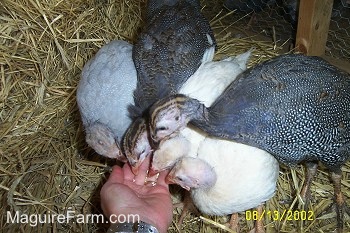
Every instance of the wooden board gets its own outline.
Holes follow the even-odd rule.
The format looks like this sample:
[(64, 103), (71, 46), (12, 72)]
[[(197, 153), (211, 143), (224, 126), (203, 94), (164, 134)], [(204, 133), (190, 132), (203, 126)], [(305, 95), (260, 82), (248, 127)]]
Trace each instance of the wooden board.
[(326, 45), (331, 15), (333, 3), (333, 0), (300, 0), (299, 13), (298, 26), (296, 38), (296, 47), (297, 51), (301, 52), (307, 55), (311, 55), (320, 56), (324, 54)]

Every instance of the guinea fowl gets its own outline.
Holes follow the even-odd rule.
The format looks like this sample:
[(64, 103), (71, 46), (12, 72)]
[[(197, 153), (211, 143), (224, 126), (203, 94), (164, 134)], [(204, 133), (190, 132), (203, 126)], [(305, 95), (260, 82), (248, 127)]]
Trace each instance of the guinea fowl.
[[(137, 86), (134, 92), (134, 100), (135, 104), (130, 106), (129, 110), (133, 118), (138, 118), (143, 117), (143, 113), (157, 100), (171, 94), (177, 93), (185, 81), (197, 70), (201, 63), (212, 60), (214, 53), (216, 43), (211, 29), (209, 23), (201, 13), (201, 8), (198, 0), (183, 0), (171, 1), (149, 0), (147, 8), (146, 25), (134, 47), (133, 52), (133, 58), (137, 72)], [(130, 132), (137, 132), (143, 134), (137, 127), (143, 127), (139, 121), (132, 124), (128, 130), (128, 136), (124, 138), (123, 147), (124, 152), (130, 164), (136, 173), (142, 161), (141, 157), (145, 158), (144, 153), (138, 154), (133, 152), (129, 145), (136, 145), (136, 142), (145, 138)], [(145, 142), (139, 142), (145, 147), (138, 150), (140, 152), (148, 151), (149, 145)]]
[(215, 48), (215, 40), (210, 26), (207, 20), (201, 13), (201, 8), (198, 0), (184, 0), (166, 1), (152, 0), (148, 2), (147, 22), (140, 36), (133, 49), (133, 58), (137, 72), (137, 87), (134, 93), (135, 106), (134, 110), (136, 115), (141, 116), (143, 112), (149, 108), (155, 101), (170, 94), (176, 93), (181, 87), (184, 82), (197, 70), (201, 63), (207, 60), (211, 60), (213, 56), (209, 53), (208, 57), (204, 56), (207, 49)]
[(262, 63), (242, 73), (208, 109), (197, 100), (188, 97), (184, 95), (174, 95), (159, 101), (150, 109), (150, 129), (152, 138), (156, 141), (176, 134), (190, 122), (210, 135), (235, 141), (260, 148), (274, 155), (279, 161), (288, 165), (293, 165), (303, 161), (307, 162), (307, 178), (301, 193), (304, 200), (309, 200), (309, 188), (319, 160), (330, 170), (332, 180), (334, 184), (335, 204), (337, 216), (337, 228), (341, 232), (343, 228), (344, 211), (348, 211), (340, 186), (341, 174), (341, 166), (350, 158), (350, 75), (339, 70), (321, 58), (301, 55), (282, 55)]
[[(258, 206), (262, 209), (262, 204), (273, 196), (276, 188), (276, 182), (278, 177), (279, 167), (277, 160), (268, 153), (257, 148), (234, 142), (227, 140), (220, 140), (208, 137), (200, 144), (198, 152), (198, 157), (190, 157), (186, 156), (179, 159), (171, 170), (167, 177), (170, 183), (175, 183), (190, 191), (192, 199), (195, 205), (202, 213), (221, 216), (244, 211)], [(263, 221), (256, 221), (255, 232), (264, 232)], [(231, 218), (231, 226), (234, 230), (238, 224), (233, 224), (235, 218), (237, 220), (237, 214), (233, 214)]]
[(98, 154), (111, 158), (116, 158), (123, 161), (127, 161), (125, 157), (121, 152), (119, 144), (122, 137), (125, 131), (132, 121), (128, 116), (128, 105), (133, 104), (133, 91), (135, 90), (137, 81), (136, 70), (132, 58), (132, 45), (122, 40), (115, 40), (105, 45), (97, 52), (95, 56), (86, 63), (82, 71), (81, 79), (78, 85), (77, 92), (77, 103), (79, 108), (86, 134), (86, 141)]

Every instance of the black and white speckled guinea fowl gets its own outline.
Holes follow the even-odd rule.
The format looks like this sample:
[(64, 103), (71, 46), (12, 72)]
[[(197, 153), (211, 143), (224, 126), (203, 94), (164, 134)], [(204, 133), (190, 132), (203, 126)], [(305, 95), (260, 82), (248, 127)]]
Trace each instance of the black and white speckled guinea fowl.
[(119, 144), (122, 137), (125, 131), (132, 121), (128, 116), (128, 105), (133, 104), (133, 92), (136, 87), (137, 78), (136, 71), (132, 58), (132, 45), (124, 41), (119, 40), (115, 40), (103, 46), (96, 54), (96, 55), (85, 64), (77, 90), (77, 101), (86, 134), (86, 141), (97, 153), (110, 158), (116, 158), (125, 162), (125, 157), (121, 152)]
[(181, 86), (198, 68), (203, 60), (212, 60), (211, 56), (208, 58), (204, 57), (205, 51), (215, 45), (215, 40), (211, 28), (207, 19), (202, 15), (199, 0), (180, 0), (168, 1), (148, 0), (147, 17), (147, 21), (141, 34), (133, 49), (133, 58), (137, 72), (138, 80), (137, 87), (134, 93), (135, 107), (132, 111), (136, 116), (140, 116), (146, 109), (159, 99), (173, 93), (177, 93)]
[(334, 185), (338, 225), (338, 229), (342, 230), (343, 222), (343, 212), (348, 210), (340, 188), (341, 172), (340, 167), (350, 158), (350, 75), (339, 70), (320, 58), (301, 55), (282, 55), (258, 65), (242, 73), (208, 109), (198, 101), (183, 95), (177, 95), (166, 98), (156, 103), (151, 110), (150, 128), (152, 136), (156, 141), (175, 134), (189, 122), (205, 131), (210, 135), (229, 139), (265, 150), (275, 156), (279, 161), (289, 165), (293, 165), (303, 161), (307, 162), (308, 177), (301, 194), (304, 199), (308, 199), (309, 193), (309, 187), (316, 170), (318, 161), (322, 162), (330, 171)]

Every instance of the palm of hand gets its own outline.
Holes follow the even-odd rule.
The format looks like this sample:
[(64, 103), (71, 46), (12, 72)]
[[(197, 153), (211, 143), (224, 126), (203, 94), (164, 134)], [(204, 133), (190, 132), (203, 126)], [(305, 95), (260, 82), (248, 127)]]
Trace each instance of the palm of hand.
[(115, 220), (116, 220), (120, 214), (125, 216), (138, 214), (141, 220), (157, 227), (160, 232), (165, 232), (172, 220), (172, 203), (169, 191), (168, 186), (165, 182), (166, 173), (161, 173), (159, 177), (156, 185), (152, 186), (151, 184), (145, 185), (146, 173), (150, 161), (146, 161), (142, 165), (137, 176), (133, 174), (128, 164), (125, 164), (122, 168), (115, 166), (108, 180), (101, 190), (101, 205), (105, 214)]

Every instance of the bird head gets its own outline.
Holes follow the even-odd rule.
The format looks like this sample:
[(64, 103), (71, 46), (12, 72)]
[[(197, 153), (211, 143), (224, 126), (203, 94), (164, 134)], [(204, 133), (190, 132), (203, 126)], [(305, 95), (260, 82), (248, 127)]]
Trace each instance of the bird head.
[(138, 174), (138, 170), (144, 159), (152, 153), (152, 149), (148, 137), (148, 133), (146, 127), (145, 120), (142, 118), (137, 118), (130, 126), (126, 132), (124, 136), (123, 143), (123, 149), (126, 157), (131, 167), (134, 174), (136, 175)]
[(166, 182), (170, 184), (176, 184), (189, 191), (193, 188), (198, 188), (199, 186), (199, 181), (197, 177), (192, 174), (191, 169), (186, 163), (186, 159), (184, 158), (180, 160), (179, 160), (171, 170), (167, 176), (166, 178)]
[(188, 157), (183, 157), (178, 161), (169, 173), (166, 180), (169, 184), (174, 183), (179, 185), (183, 188), (189, 191), (192, 189), (200, 188), (204, 188), (204, 189), (212, 187), (215, 183), (217, 178), (215, 172), (210, 165), (206, 162), (198, 158)]
[(170, 168), (175, 164), (176, 160), (174, 159), (173, 159), (166, 154), (162, 154), (159, 150), (155, 150), (153, 154), (152, 163), (149, 171), (149, 175), (151, 176), (156, 174), (162, 171), (166, 170)]
[(152, 161), (151, 170), (155, 173), (168, 169), (174, 166), (175, 163), (182, 157), (187, 156), (191, 146), (191, 142), (184, 137), (184, 136), (180, 134), (180, 135), (174, 137), (167, 140), (163, 140), (160, 144), (158, 148), (154, 151)]
[(88, 145), (92, 148), (99, 154), (106, 157), (110, 158), (114, 158), (119, 160), (126, 163), (126, 159), (121, 150), (118, 142), (115, 138), (114, 134), (113, 134), (111, 129), (104, 124), (99, 122), (95, 122), (86, 127), (86, 141)]
[(149, 126), (151, 137), (153, 141), (158, 142), (164, 139), (172, 137), (178, 135), (181, 130), (186, 127), (187, 123), (190, 121), (193, 114), (198, 108), (199, 101), (190, 98), (185, 95), (179, 94), (175, 94), (162, 99), (153, 104), (149, 112), (150, 119)]

